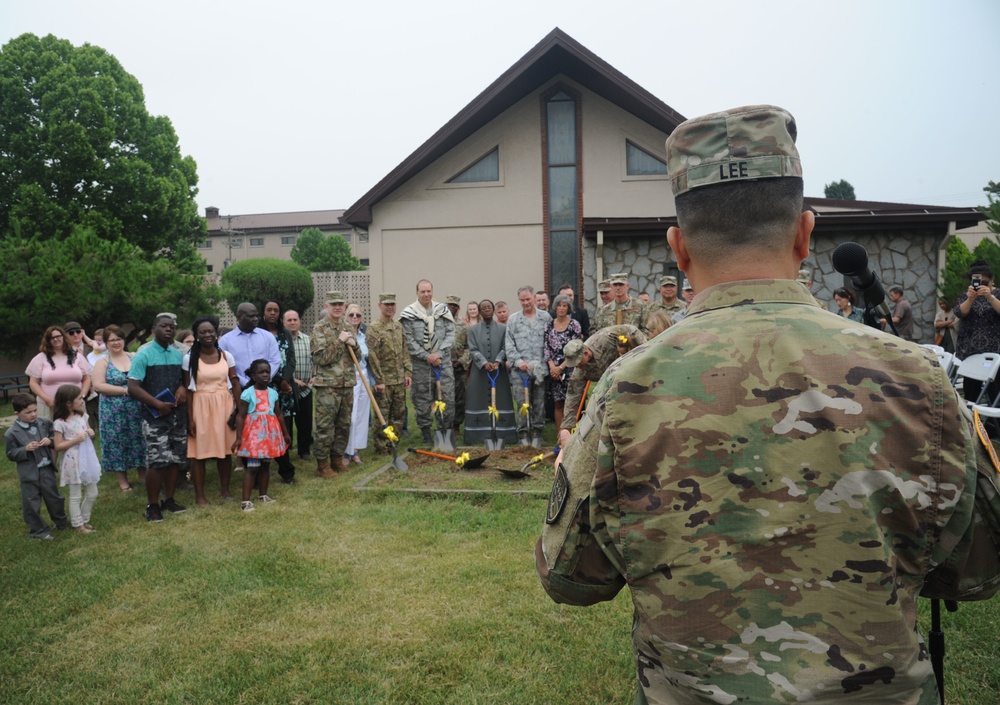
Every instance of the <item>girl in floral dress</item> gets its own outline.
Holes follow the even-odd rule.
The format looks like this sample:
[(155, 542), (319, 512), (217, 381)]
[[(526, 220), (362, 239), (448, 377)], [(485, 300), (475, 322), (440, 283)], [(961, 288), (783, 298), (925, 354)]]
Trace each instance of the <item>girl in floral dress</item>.
[(253, 361), (245, 373), (254, 385), (245, 389), (240, 398), (236, 424), (236, 439), (231, 449), (241, 457), (246, 458), (246, 470), (244, 474), (241, 510), (249, 512), (255, 509), (250, 497), (253, 489), (257, 485), (260, 502), (266, 503), (274, 501), (267, 493), (270, 460), (281, 457), (286, 451), (290, 440), (278, 402), (278, 392), (269, 387), (271, 369), (267, 360), (259, 359)]

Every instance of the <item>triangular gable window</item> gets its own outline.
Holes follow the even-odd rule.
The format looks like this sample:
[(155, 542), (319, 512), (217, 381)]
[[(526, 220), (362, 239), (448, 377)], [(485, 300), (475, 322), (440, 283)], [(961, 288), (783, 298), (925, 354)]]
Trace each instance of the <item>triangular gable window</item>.
[(660, 175), (667, 175), (667, 168), (665, 162), (659, 158), (642, 149), (631, 142), (626, 140), (627, 174), (631, 176)]
[(450, 179), (447, 183), (464, 183), (499, 182), (499, 157), (498, 146), (489, 153), (457, 175)]

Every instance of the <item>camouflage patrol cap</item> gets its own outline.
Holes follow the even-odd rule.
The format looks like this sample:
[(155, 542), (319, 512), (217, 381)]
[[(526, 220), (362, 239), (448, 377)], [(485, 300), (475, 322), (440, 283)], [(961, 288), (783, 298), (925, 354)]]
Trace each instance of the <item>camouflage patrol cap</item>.
[(393, 293), (388, 293), (384, 292), (379, 294), (379, 304), (396, 304), (396, 295)]
[(795, 144), (797, 129), (793, 116), (782, 108), (766, 104), (741, 107), (688, 120), (676, 127), (666, 141), (667, 164), (674, 197), (696, 188), (728, 183), (738, 180), (755, 180), (767, 178), (802, 177), (801, 162)]
[(682, 290), (692, 290), (693, 292), (693, 287), (690, 283), (688, 279), (684, 279)]
[(812, 282), (811, 271), (807, 269), (801, 269), (798, 273), (797, 280), (798, 282), (806, 284)]
[(609, 280), (611, 284), (628, 284), (628, 277), (627, 273), (617, 273), (612, 275), (611, 275)]
[(457, 296), (446, 296), (446, 302), (448, 305), (452, 305), (461, 306), (461, 298)]
[(669, 285), (677, 286), (677, 278), (674, 276), (667, 275), (661, 277), (659, 281), (659, 286), (661, 287)]
[(582, 357), (584, 350), (584, 342), (578, 339), (570, 340), (564, 347), (563, 351), (566, 361), (567, 366), (572, 367), (578, 366)]
[(610, 280), (602, 280), (598, 285), (598, 291), (603, 293), (611, 290)]
[(346, 298), (343, 292), (337, 291), (327, 291), (325, 302), (328, 304), (346, 303)]

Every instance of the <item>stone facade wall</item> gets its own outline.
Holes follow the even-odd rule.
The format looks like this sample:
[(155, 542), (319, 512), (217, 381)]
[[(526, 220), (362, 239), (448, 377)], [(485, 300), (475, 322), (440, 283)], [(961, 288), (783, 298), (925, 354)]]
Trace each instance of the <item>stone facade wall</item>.
[(813, 234), (812, 255), (803, 265), (813, 271), (812, 293), (821, 302), (829, 302), (828, 309), (836, 312), (836, 306), (833, 302), (833, 290), (851, 283), (833, 269), (832, 255), (837, 246), (845, 242), (855, 242), (865, 247), (869, 257), (869, 268), (877, 274), (887, 293), (886, 302), (891, 311), (893, 305), (888, 299), (888, 289), (895, 285), (903, 287), (905, 299), (912, 305), (914, 322), (914, 341), (921, 343), (932, 343), (934, 336), (933, 322), (937, 310), (938, 244), (942, 238), (931, 231), (894, 231), (890, 232), (850, 232)]
[[(937, 249), (941, 236), (933, 231), (917, 231), (813, 233), (812, 253), (803, 266), (813, 271), (812, 294), (831, 311), (836, 312), (833, 290), (851, 283), (833, 269), (832, 253), (840, 243), (853, 241), (865, 247), (869, 255), (869, 267), (877, 273), (886, 291), (893, 285), (900, 285), (913, 310), (915, 341), (921, 343), (933, 342), (933, 322), (937, 307)], [(656, 301), (659, 279), (666, 267), (677, 266), (664, 236), (655, 238), (624, 238), (606, 239), (604, 246), (604, 276), (623, 271), (629, 272), (630, 290), (633, 295), (645, 291)], [(585, 302), (592, 312), (599, 303), (596, 289), (596, 240), (584, 239), (584, 284)]]

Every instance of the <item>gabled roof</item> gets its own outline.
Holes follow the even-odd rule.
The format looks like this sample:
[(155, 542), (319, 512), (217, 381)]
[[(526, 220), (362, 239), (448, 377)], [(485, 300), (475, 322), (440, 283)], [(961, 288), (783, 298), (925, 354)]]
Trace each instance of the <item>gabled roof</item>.
[(346, 211), (343, 220), (354, 225), (367, 226), (371, 221), (371, 211), (373, 206), (445, 153), (459, 144), (522, 98), (558, 74), (563, 74), (663, 132), (670, 133), (685, 118), (561, 30), (556, 28), (542, 40)]

